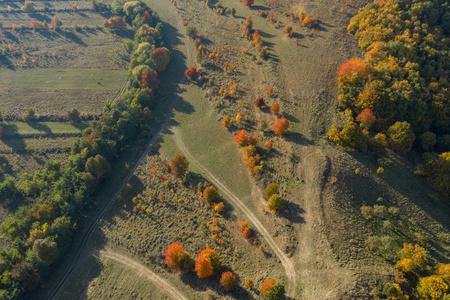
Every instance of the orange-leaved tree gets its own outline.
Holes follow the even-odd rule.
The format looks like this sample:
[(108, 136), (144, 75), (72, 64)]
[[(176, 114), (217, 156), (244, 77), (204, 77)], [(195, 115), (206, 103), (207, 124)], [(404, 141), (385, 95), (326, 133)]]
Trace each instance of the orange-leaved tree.
[(225, 128), (229, 128), (231, 123), (231, 120), (229, 116), (227, 115), (226, 115), (222, 122), (222, 126)]
[(248, 143), (248, 138), (247, 131), (244, 129), (243, 129), (235, 136), (234, 141), (235, 143), (242, 147), (246, 146)]
[(282, 135), (286, 133), (290, 126), (290, 123), (286, 118), (282, 117), (283, 118), (279, 118), (274, 124), (273, 127), (274, 133), (278, 135)]
[(270, 110), (272, 114), (277, 115), (279, 113), (280, 109), (280, 105), (278, 101), (277, 101), (271, 106)]
[(199, 278), (206, 278), (211, 276), (215, 273), (220, 269), (220, 257), (218, 253), (214, 250), (209, 248), (203, 250), (198, 254), (195, 267), (195, 271), (196, 271)]
[(151, 69), (152, 68), (146, 68), (148, 69), (144, 70), (141, 76), (141, 82), (144, 86), (149, 88), (153, 90), (157, 89), (160, 83), (159, 79), (157, 77), (158, 75), (156, 71)]
[(257, 136), (250, 135), (248, 138), (248, 144), (254, 146), (257, 144), (258, 140), (259, 140)]
[(217, 189), (213, 186), (209, 186), (205, 188), (202, 194), (203, 197), (210, 205), (214, 204), (214, 203), (218, 196)]
[(232, 289), (236, 284), (236, 278), (234, 274), (232, 272), (228, 271), (226, 272), (224, 272), (221, 277), (220, 282), (225, 289), (228, 290)]
[(183, 271), (189, 269), (190, 265), (190, 261), (189, 254), (185, 250), (180, 242), (176, 242), (171, 244), (165, 253), (165, 262), (168, 268), (177, 271)]
[(170, 161), (171, 167), (171, 171), (174, 176), (178, 178), (184, 178), (188, 169), (189, 165), (189, 164), (188, 160), (184, 157), (184, 155), (179, 153)]

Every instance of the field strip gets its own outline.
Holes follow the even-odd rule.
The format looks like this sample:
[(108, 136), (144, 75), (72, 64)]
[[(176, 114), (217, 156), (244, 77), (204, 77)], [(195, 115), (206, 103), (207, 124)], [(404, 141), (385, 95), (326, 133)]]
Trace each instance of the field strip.
[(100, 251), (100, 256), (102, 256), (120, 263), (125, 265), (136, 270), (140, 274), (144, 275), (147, 279), (156, 285), (159, 289), (163, 291), (174, 299), (177, 300), (187, 300), (187, 298), (176, 289), (168, 282), (141, 264), (127, 257), (111, 251), (107, 250), (105, 251)]
[(39, 134), (60, 134), (69, 133), (74, 134), (78, 133), (81, 134), (82, 129), (86, 128), (88, 125), (84, 122), (77, 126), (72, 125), (68, 122), (11, 122), (4, 122), (0, 124), (3, 128), (6, 135), (16, 135)]
[(243, 202), (235, 195), (217, 178), (205, 167), (201, 163), (197, 161), (189, 151), (182, 140), (178, 129), (172, 126), (171, 130), (176, 143), (182, 152), (189, 160), (197, 165), (219, 190), (220, 190), (228, 197), (230, 201), (240, 209), (253, 224), (264, 237), (269, 245), (280, 260), (286, 272), (289, 281), (288, 294), (291, 295), (295, 291), (296, 277), (295, 269), (290, 259), (286, 255), (278, 246), (264, 226)]
[(8, 69), (0, 69), (0, 87), (18, 86), (22, 88), (51, 89), (111, 89), (115, 90), (120, 88), (127, 80), (127, 70), (121, 70), (87, 69), (72, 69), (52, 68), (48, 69), (38, 68), (13, 71)]

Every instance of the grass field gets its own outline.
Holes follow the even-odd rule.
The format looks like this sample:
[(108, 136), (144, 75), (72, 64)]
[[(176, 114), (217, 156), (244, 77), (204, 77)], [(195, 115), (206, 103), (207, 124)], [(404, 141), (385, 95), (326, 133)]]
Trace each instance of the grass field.
[(46, 134), (77, 133), (81, 133), (81, 130), (87, 127), (88, 123), (83, 122), (78, 125), (74, 125), (67, 122), (10, 122), (2, 122), (1, 125), (5, 131), (6, 134), (16, 134), (20, 135), (35, 134)]

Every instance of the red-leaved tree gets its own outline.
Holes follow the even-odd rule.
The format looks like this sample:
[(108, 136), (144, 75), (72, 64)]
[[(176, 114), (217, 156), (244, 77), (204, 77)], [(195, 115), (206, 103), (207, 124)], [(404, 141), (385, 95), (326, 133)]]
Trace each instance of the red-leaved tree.
[(372, 127), (376, 120), (376, 116), (375, 116), (370, 108), (366, 108), (356, 117), (356, 121), (360, 122), (362, 127), (369, 129)]
[(142, 73), (141, 80), (141, 82), (144, 86), (153, 90), (157, 89), (160, 83), (160, 82), (157, 77), (158, 75), (156, 71), (149, 68)]
[(249, 7), (250, 7), (254, 4), (254, 0), (244, 0), (244, 6)]
[(197, 81), (200, 74), (195, 67), (191, 67), (185, 71), (185, 74), (188, 79), (192, 81)]
[(256, 99), (254, 103), (254, 104), (257, 108), (261, 108), (261, 107), (265, 106), (265, 102), (263, 98), (261, 97), (260, 97)]
[(286, 133), (290, 126), (290, 122), (285, 118), (280, 118), (274, 123), (273, 127), (274, 133), (278, 135), (282, 135)]

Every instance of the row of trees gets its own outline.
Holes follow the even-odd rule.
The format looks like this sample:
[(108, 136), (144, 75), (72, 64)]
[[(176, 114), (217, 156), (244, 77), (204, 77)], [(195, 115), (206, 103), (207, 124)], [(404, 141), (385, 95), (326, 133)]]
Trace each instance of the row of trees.
[[(62, 258), (72, 242), (71, 238), (84, 208), (90, 203), (90, 196), (111, 170), (110, 162), (126, 149), (130, 140), (148, 127), (149, 107), (153, 98), (153, 91), (144, 84), (136, 80), (133, 85), (116, 104), (106, 106), (103, 114), (98, 121), (92, 122), (90, 127), (82, 131), (82, 137), (74, 144), (67, 164), (63, 165), (58, 161), (49, 161), (43, 169), (32, 174), (24, 174), (19, 181), (8, 179), (0, 185), (3, 201), (15, 201), (25, 198), (31, 204), (20, 207), (15, 214), (2, 224), (0, 231), (11, 239), (9, 247), (0, 250), (1, 268), (0, 299), (21, 299), (40, 286), (54, 264)], [(136, 39), (146, 38), (140, 30), (136, 30)], [(151, 11), (144, 3), (133, 0), (146, 10)], [(133, 52), (137, 51), (138, 43), (132, 46)], [(157, 23), (157, 18), (153, 16), (153, 20)]]
[[(220, 255), (215, 250), (208, 248), (201, 251), (197, 256), (194, 264), (194, 260), (184, 248), (180, 242), (176, 242), (171, 244), (165, 253), (165, 262), (167, 267), (173, 271), (182, 272), (189, 271), (194, 265), (194, 270), (199, 278), (207, 278), (219, 273), (221, 268)], [(261, 293), (266, 299), (273, 300), (278, 300), (283, 298), (285, 293), (285, 288), (283, 284), (274, 279), (270, 279), (262, 283), (261, 289)], [(231, 271), (227, 271), (221, 274), (220, 281), (221, 285), (227, 290), (231, 290), (236, 286), (237, 280), (235, 275)], [(251, 287), (252, 283), (247, 285)]]

